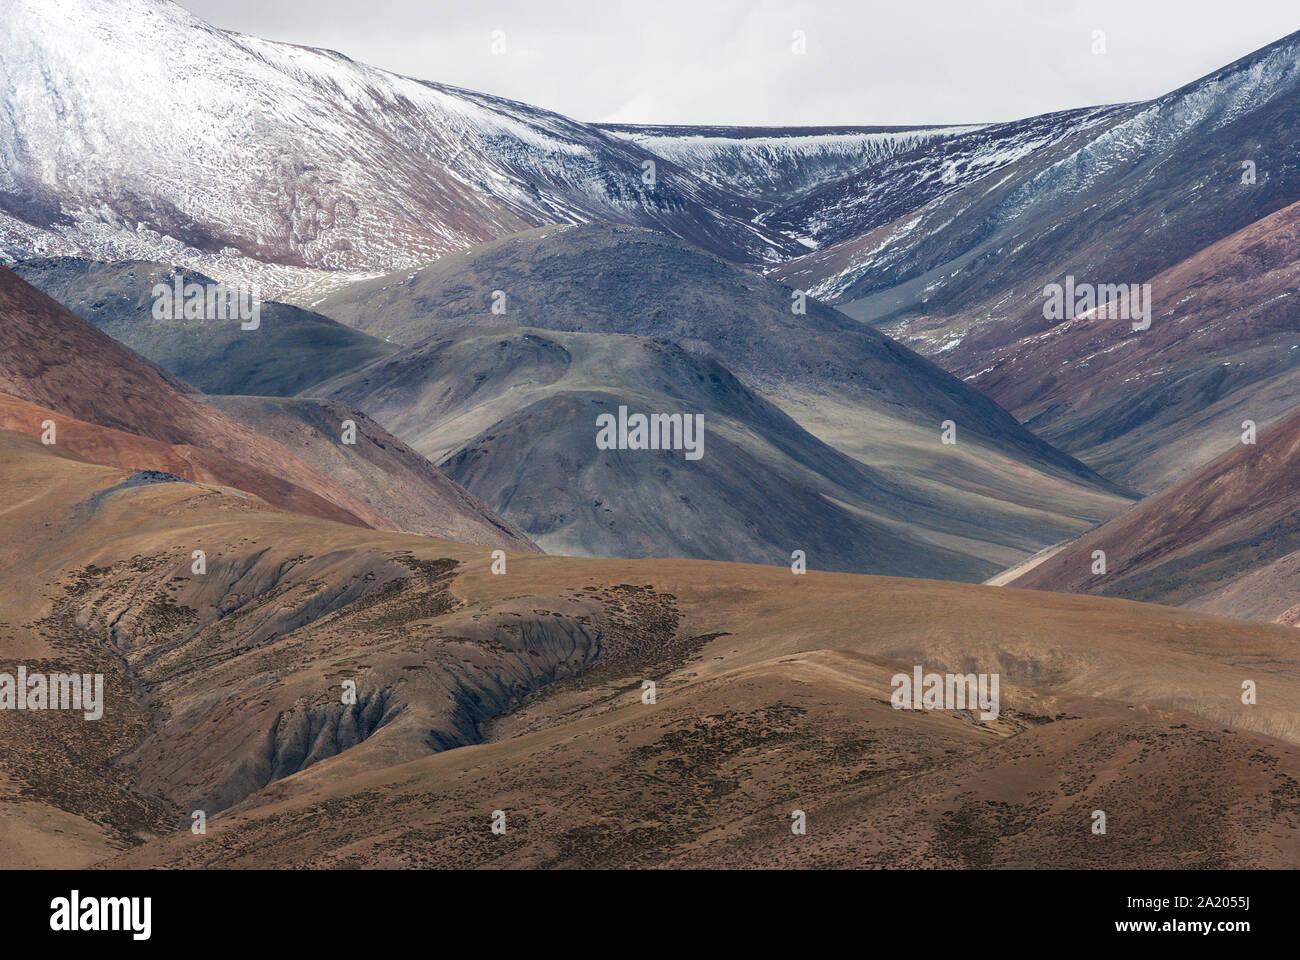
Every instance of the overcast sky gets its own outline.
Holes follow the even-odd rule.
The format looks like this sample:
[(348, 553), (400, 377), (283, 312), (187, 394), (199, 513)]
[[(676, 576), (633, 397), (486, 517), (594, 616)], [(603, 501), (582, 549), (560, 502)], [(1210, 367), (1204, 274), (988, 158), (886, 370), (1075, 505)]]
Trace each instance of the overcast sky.
[[(278, 40), (329, 48), (385, 69), (529, 102), (584, 121), (817, 125), (970, 122), (1012, 119), (1069, 107), (1143, 99), (1162, 94), (1300, 28), (1298, 0), (851, 0), (815, 3), (796, 0), (358, 0), (181, 0), (181, 4), (217, 26)], [(504, 32), (505, 54), (492, 53), (494, 31)], [(1094, 31), (1104, 31), (1105, 54), (1093, 54)], [(792, 53), (795, 30), (805, 36), (806, 54)]]

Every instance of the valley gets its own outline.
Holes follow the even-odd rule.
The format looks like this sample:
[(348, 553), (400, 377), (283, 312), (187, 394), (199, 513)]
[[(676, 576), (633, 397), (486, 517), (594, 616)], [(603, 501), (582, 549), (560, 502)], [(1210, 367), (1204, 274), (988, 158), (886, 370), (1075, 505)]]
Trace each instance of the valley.
[[(475, 61), (423, 57), (442, 77), (403, 76), (333, 50), (226, 29), (173, 0), (3, 0), (0, 21), (0, 868), (115, 871), (516, 870), (1276, 870), (1300, 864), (1300, 164), (1300, 33), (1256, 39), (1224, 56), (1162, 46), (1186, 75), (1128, 98), (1092, 97), (1129, 58), (1017, 62), (1017, 83), (1074, 84), (1039, 114), (852, 116), (833, 126), (767, 122), (796, 100), (774, 97), (762, 124), (623, 122), (661, 102), (640, 90), (587, 119), (454, 83)], [(843, 69), (762, 20), (739, 16), (729, 30), (766, 51), (736, 83)], [(553, 36), (519, 32), (515, 60), (488, 49), (500, 72), (535, 70)], [(937, 47), (908, 51), (954, 89), (963, 82)], [(602, 52), (574, 41), (561, 67)], [(301, 904), (284, 892), (268, 899), (283, 915)], [(1044, 31), (1065, 13), (1020, 18)]]

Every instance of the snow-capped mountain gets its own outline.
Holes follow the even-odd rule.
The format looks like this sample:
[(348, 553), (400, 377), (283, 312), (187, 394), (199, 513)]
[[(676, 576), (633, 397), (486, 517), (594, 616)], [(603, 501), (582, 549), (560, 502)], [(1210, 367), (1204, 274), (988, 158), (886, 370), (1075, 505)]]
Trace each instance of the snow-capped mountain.
[[(968, 316), (952, 329), (920, 330), (905, 323), (909, 314), (982, 312), (989, 321), (1024, 307), (1011, 288), (1070, 259), (1076, 273), (1127, 264), (1151, 274), (1294, 199), (1293, 115), (1299, 43), (1294, 36), (1154, 102), (1068, 111), (1009, 123), (925, 128), (775, 128), (602, 126), (575, 121), (540, 108), (371, 68), (334, 52), (276, 43), (212, 28), (168, 0), (5, 0), (0, 27), (0, 260), (45, 254), (172, 263), (230, 282), (258, 281), (263, 296), (309, 302), (348, 280), (406, 269), (533, 226), (598, 221), (653, 227), (837, 303), (861, 318), (904, 322), (892, 328), (929, 353), (949, 349), (967, 336)], [(1123, 232), (1137, 212), (1170, 234), (1168, 242), (1146, 244), (1134, 264)], [(1238, 161), (1259, 158), (1261, 190), (1230, 195)], [(1128, 241), (1156, 228), (1138, 223)]]
[[(752, 223), (757, 207), (621, 137), (528, 105), (386, 73), (332, 52), (276, 43), (214, 29), (168, 0), (7, 0), (0, 26), (0, 249), (110, 259), (141, 258), (183, 264), (226, 279), (245, 274), (261, 278), (267, 296), (327, 276), (329, 271), (374, 272), (417, 264), (498, 236), (545, 223), (599, 220), (654, 226), (740, 263), (777, 262), (800, 248)], [(646, 161), (654, 161), (654, 183), (645, 183)]]
[(784, 205), (819, 187), (843, 179), (896, 156), (979, 128), (975, 125), (932, 127), (855, 127), (831, 128), (664, 126), (612, 124), (601, 127), (693, 172), (720, 188), (758, 200)]
[[(773, 270), (774, 275), (868, 319), (979, 311), (991, 322), (1021, 313), (1043, 285), (1040, 278), (1059, 279), (1064, 267), (1079, 276), (1096, 274), (1109, 281), (1142, 280), (1300, 197), (1300, 169), (1293, 148), (1300, 121), (1295, 105), (1300, 92), (1300, 34), (1294, 34), (1155, 101), (1052, 115), (988, 128), (946, 140), (921, 153), (901, 155), (762, 218), (765, 225), (818, 239), (817, 251)], [(966, 333), (949, 329), (917, 336), (919, 349), (940, 350)], [(938, 173), (948, 155), (956, 158), (957, 177), (948, 185)], [(1249, 162), (1258, 182), (1243, 190), (1243, 166)]]
[[(939, 198), (962, 191), (1025, 158), (1042, 153), (1057, 144), (1109, 124), (1124, 112), (1124, 107), (1101, 107), (1070, 111), (982, 127), (948, 128), (948, 136), (928, 138), (894, 151), (850, 175), (825, 184), (805, 196), (761, 216), (762, 222), (784, 233), (807, 238), (817, 249), (852, 239), (878, 227), (889, 224)], [(816, 295), (833, 299), (840, 292), (834, 283), (817, 286)]]
[[(895, 215), (843, 224), (864, 230), (771, 271), (776, 278), (835, 302), (844, 312), (874, 323), (988, 394), (1037, 432), (1112, 478), (1153, 491), (1238, 444), (1242, 421), (1265, 423), (1295, 408), (1300, 302), (1295, 296), (1296, 209), (1300, 201), (1300, 109), (1300, 32), (1158, 99), (1116, 109), (978, 180)], [(1116, 307), (1053, 317), (1045, 307), (1045, 290), (1072, 280), (1091, 290), (1138, 289), (1146, 317), (1131, 317), (1132, 296), (1095, 294)], [(872, 168), (864, 178), (882, 192)]]

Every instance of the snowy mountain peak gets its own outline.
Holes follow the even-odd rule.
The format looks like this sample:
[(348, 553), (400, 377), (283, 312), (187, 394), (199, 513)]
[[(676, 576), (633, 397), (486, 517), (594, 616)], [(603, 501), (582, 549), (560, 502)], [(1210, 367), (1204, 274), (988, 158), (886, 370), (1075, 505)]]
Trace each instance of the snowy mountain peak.
[[(411, 266), (529, 226), (599, 219), (658, 227), (739, 262), (770, 263), (790, 253), (791, 242), (750, 224), (754, 205), (633, 144), (546, 110), (374, 69), (333, 53), (216, 30), (167, 0), (7, 0), (16, 10), (0, 24), (0, 249), (123, 259), (169, 260), (222, 277), (256, 275), (272, 294), (339, 271), (374, 272)], [(653, 183), (643, 177), (649, 159), (657, 164)]]

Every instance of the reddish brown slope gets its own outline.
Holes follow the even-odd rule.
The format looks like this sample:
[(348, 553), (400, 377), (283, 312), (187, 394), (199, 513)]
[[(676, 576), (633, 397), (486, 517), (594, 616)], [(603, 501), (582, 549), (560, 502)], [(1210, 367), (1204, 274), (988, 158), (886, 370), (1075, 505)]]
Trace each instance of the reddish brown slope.
[(85, 422), (0, 392), (0, 430), (7, 430), (39, 438), (43, 432), (42, 423), (52, 419), (57, 425), (56, 450), (90, 463), (136, 470), (156, 470), (198, 482), (215, 483), (214, 469), (220, 470), (220, 463), (210, 463), (211, 456), (196, 448), (180, 445), (172, 445), (119, 430)]
[[(380, 529), (397, 529), (397, 525), (271, 439), (255, 433), (187, 395), (188, 386), (172, 378), (0, 266), (0, 391), (75, 419), (172, 445), (190, 446), (202, 450), (210, 481), (248, 491), (283, 509)], [(142, 468), (152, 464), (111, 462), (115, 465)], [(15, 422), (14, 429), (36, 432)]]
[[(60, 457), (30, 438), (0, 434), (0, 663), (65, 662), (106, 676), (107, 710), (98, 724), (28, 710), (0, 719), (0, 863), (105, 865), (214, 867), (833, 866), (1284, 867), (1300, 857), (1300, 650), (1293, 630), (1124, 601), (933, 582), (685, 560), (610, 561), (514, 554), (498, 576), (485, 549), (293, 516), (191, 483), (122, 484), (121, 472)], [(891, 675), (916, 665), (1000, 675), (1000, 716), (987, 723), (964, 711), (895, 711), (890, 704)], [(1259, 681), (1259, 705), (1240, 704), (1242, 675)], [(190, 833), (189, 810), (208, 811), (208, 834)], [(355, 677), (360, 701), (344, 707), (338, 684)], [(791, 810), (807, 811), (808, 835), (790, 834)], [(494, 837), (489, 814), (508, 810), (509, 833)], [(1092, 835), (1090, 813), (1106, 810), (1111, 833)], [(206, 574), (189, 566), (194, 547), (208, 551)], [(656, 679), (656, 703), (642, 702), (643, 679)]]
[[(517, 526), (507, 522), (414, 450), (357, 410), (330, 401), (307, 398), (205, 396), (202, 401), (265, 435), (272, 436), (326, 476), (342, 484), (376, 510), (400, 524), (404, 531), (458, 542), (533, 552), (542, 552)], [(356, 444), (345, 447), (338, 442), (338, 425), (349, 418), (356, 424)]]
[[(1110, 595), (1186, 606), (1244, 618), (1295, 622), (1288, 613), (1300, 600), (1300, 417), (1297, 413), (1262, 435), (1256, 445), (1244, 444), (1181, 483), (1147, 500), (1084, 536), (1008, 584), (1017, 587)], [(1106, 551), (1107, 575), (1092, 575), (1093, 552)]]
[[(1042, 316), (1020, 318), (1019, 325), (1031, 333), (994, 353), (967, 357), (958, 371), (1036, 431), (1106, 474), (1149, 490), (1160, 489), (1232, 448), (1243, 418), (1263, 423), (1291, 411), (1300, 374), (1300, 202), (1276, 212), (1210, 246), (1151, 279), (1152, 327), (1135, 332), (1130, 321), (1089, 313), (1038, 333)], [(1078, 282), (1099, 280), (1080, 276)]]

